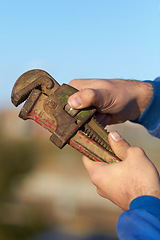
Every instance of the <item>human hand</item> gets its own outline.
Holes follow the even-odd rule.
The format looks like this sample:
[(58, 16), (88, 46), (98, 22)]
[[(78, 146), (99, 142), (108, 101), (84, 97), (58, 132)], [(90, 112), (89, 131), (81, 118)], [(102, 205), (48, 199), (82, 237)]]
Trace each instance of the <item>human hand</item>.
[(118, 79), (75, 79), (68, 84), (74, 87), (80, 91), (76, 93), (69, 97), (68, 102), (71, 107), (76, 109), (80, 109), (85, 108), (91, 106), (95, 106), (100, 113), (97, 117), (100, 123), (104, 126), (108, 124), (112, 124), (125, 122), (127, 120), (136, 120), (144, 111), (148, 105), (152, 97), (153, 91), (151, 83), (146, 82)]
[(108, 199), (120, 207), (124, 210), (128, 210), (130, 202), (135, 198), (144, 195), (148, 195), (160, 198), (160, 184), (159, 175), (155, 167), (152, 163), (147, 157), (142, 149), (138, 147), (132, 147), (116, 132), (111, 132), (108, 137), (111, 146), (115, 153), (119, 158), (123, 160), (122, 162), (109, 164), (98, 162), (91, 161), (91, 160), (84, 156), (83, 158), (83, 162), (88, 172), (92, 182), (97, 187), (97, 191), (99, 195), (103, 197)]

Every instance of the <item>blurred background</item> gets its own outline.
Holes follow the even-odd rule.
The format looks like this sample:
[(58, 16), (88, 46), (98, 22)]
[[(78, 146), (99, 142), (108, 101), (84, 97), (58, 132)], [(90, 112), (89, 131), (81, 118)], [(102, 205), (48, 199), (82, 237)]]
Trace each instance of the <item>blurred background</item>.
[[(37, 68), (45, 70), (55, 78), (60, 84), (67, 83), (73, 78), (118, 78), (144, 80), (152, 80), (159, 76), (160, 57), (160, 0), (133, 0), (98, 0), (66, 0), (49, 0), (43, 1), (39, 0), (18, 1), (5, 0), (0, 2), (0, 81), (1, 85), (0, 96), (0, 220), (0, 240), (48, 240), (52, 239), (61, 240), (95, 240), (118, 239), (116, 235), (116, 224), (121, 210), (108, 201), (97, 195), (95, 187), (91, 183), (81, 161), (81, 154), (67, 145), (62, 151), (57, 148), (49, 141), (50, 133), (31, 121), (24, 121), (17, 117), (21, 106), (17, 109), (11, 104), (10, 97), (13, 85), (19, 76), (26, 71)], [(130, 144), (142, 147), (160, 171), (160, 163), (159, 158), (160, 150), (159, 146), (160, 140), (150, 136), (144, 128), (129, 122), (120, 125), (108, 126), (108, 130), (117, 130)]]

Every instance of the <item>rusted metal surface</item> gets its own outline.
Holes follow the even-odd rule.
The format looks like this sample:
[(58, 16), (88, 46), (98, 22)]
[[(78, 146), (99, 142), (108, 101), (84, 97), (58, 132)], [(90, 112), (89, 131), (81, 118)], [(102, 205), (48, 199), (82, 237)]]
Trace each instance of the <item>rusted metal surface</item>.
[(88, 157), (93, 160), (106, 162), (108, 163), (119, 162), (120, 160), (114, 153), (111, 148), (108, 141), (108, 134), (96, 121), (93, 116), (96, 111), (96, 109), (92, 107), (86, 109), (80, 110), (71, 109), (67, 103), (69, 96), (76, 92), (76, 89), (68, 85), (64, 84), (61, 86), (46, 72), (42, 70), (32, 70), (23, 74), (16, 82), (13, 88), (11, 98), (13, 104), (17, 106), (26, 100), (26, 101), (18, 116), (25, 120), (29, 119), (33, 120), (48, 130), (52, 133), (50, 140), (61, 149), (67, 143), (74, 148), (81, 152)]

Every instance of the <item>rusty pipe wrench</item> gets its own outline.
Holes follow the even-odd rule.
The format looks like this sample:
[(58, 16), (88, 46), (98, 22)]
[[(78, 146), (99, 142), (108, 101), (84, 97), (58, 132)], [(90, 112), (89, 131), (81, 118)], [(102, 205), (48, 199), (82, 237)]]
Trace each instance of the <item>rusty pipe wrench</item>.
[(50, 140), (61, 149), (67, 144), (68, 144), (82, 153), (94, 161), (99, 161), (109, 163), (117, 162), (121, 161), (114, 153), (109, 144), (107, 131), (97, 122), (94, 116), (96, 109), (92, 107), (80, 110), (76, 110), (69, 107), (67, 103), (68, 97), (78, 90), (68, 85), (64, 84), (60, 86), (55, 79), (46, 72), (42, 70), (34, 69), (36, 70), (31, 70), (21, 75), (16, 82), (13, 88), (11, 98), (13, 104), (17, 106), (25, 101), (25, 102), (19, 114), (19, 117), (25, 120), (29, 119), (33, 120), (48, 130), (52, 133)]

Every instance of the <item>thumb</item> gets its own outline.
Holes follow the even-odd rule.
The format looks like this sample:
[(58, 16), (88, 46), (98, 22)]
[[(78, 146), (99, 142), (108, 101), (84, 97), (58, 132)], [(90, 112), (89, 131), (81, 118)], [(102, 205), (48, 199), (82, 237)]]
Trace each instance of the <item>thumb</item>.
[(108, 136), (109, 144), (110, 142), (111, 147), (115, 153), (121, 160), (125, 160), (127, 153), (128, 148), (130, 148), (130, 145), (117, 133), (119, 132), (113, 131), (115, 132), (110, 132)]
[(100, 103), (99, 105), (99, 99), (97, 97), (97, 91), (93, 89), (88, 89), (90, 88), (82, 90), (81, 90), (75, 93), (69, 97), (68, 102), (68, 103), (71, 108), (78, 109), (84, 108), (88, 107), (93, 106), (99, 107)]

